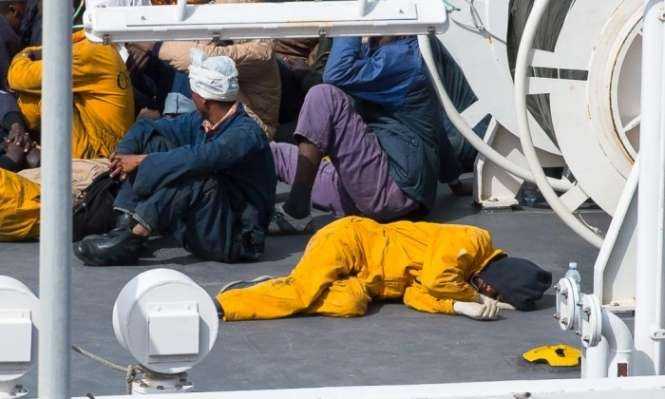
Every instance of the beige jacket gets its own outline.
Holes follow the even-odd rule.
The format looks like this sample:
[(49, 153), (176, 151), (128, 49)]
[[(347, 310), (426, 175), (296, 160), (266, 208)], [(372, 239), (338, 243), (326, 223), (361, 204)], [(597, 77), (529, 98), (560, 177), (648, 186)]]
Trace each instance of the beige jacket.
[[(72, 159), (72, 196), (75, 204), (77, 202), (83, 190), (87, 188), (93, 181), (96, 177), (109, 170), (110, 162), (108, 159)], [(41, 184), (42, 177), (41, 168), (25, 169), (17, 173), (19, 175), (37, 184)]]
[(190, 63), (190, 49), (198, 48), (208, 55), (213, 56), (226, 55), (235, 61), (239, 72), (240, 100), (244, 105), (249, 115), (255, 119), (266, 133), (268, 137), (272, 139), (279, 123), (279, 107), (281, 99), (281, 83), (277, 61), (274, 56), (272, 43), (268, 41), (253, 41), (237, 44), (222, 46), (209, 42), (164, 42), (159, 51), (159, 58), (178, 70), (186, 72)]

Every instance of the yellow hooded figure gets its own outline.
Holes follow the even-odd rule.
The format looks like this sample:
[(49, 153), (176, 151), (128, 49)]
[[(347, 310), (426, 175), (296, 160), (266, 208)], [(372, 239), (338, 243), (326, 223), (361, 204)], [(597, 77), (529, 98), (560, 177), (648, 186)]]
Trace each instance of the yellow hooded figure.
[[(93, 43), (86, 39), (83, 30), (73, 34), (73, 54), (72, 67), (73, 89), (72, 150), (72, 157), (86, 159), (108, 157), (114, 150), (116, 144), (134, 122), (134, 105), (133, 90), (125, 64), (114, 46)], [(10, 86), (18, 95), (18, 106), (30, 130), (39, 131), (41, 116), (41, 91), (43, 63), (41, 59), (41, 47), (28, 47), (15, 56), (10, 66), (7, 78)]]
[[(401, 299), (410, 307), (423, 312), (451, 314), (466, 314), (465, 310), (455, 306), (457, 301), (473, 304), (483, 299), (476, 288), (469, 283), (470, 278), (495, 260), (505, 256), (503, 251), (494, 247), (488, 231), (471, 226), (402, 221), (384, 224), (363, 217), (346, 217), (330, 224), (316, 233), (310, 241), (301, 260), (288, 276), (275, 278), (247, 288), (223, 290), (216, 297), (225, 321), (281, 318), (301, 313), (341, 317), (364, 316), (370, 301), (380, 299)], [(484, 319), (493, 319), (497, 313), (472, 315), (473, 311), (468, 315)]]

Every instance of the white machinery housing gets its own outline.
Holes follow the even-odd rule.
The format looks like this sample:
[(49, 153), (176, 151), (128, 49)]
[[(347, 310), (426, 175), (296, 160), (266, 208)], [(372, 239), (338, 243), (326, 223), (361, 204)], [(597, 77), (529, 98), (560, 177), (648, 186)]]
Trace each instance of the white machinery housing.
[(12, 278), (5, 276), (0, 276), (0, 399), (17, 398), (28, 394), (19, 381), (31, 368), (37, 357), (37, 331), (39, 323), (39, 301), (31, 291), (22, 283)]
[(192, 389), (184, 373), (205, 358), (216, 342), (219, 322), (216, 308), (210, 296), (190, 278), (178, 271), (166, 269), (154, 269), (136, 276), (121, 290), (113, 309), (113, 326), (116, 337), (121, 345), (144, 367), (152, 373), (148, 373), (149, 380), (138, 383), (133, 392), (161, 391), (180, 391)]

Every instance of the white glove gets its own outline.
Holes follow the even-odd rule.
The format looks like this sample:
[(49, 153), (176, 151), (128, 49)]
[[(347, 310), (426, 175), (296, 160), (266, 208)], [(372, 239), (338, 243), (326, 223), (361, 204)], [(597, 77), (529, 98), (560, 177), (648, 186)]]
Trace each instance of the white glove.
[(485, 304), (494, 301), (492, 302), (497, 302), (497, 306), (499, 309), (510, 310), (516, 310), (514, 306), (510, 304), (503, 302), (498, 301), (482, 294), (479, 294), (479, 296), (478, 303), (483, 304)]
[(460, 302), (458, 301), (454, 303), (454, 311), (458, 314), (477, 320), (496, 320), (500, 312), (500, 308), (498, 306), (498, 302), (494, 300), (491, 300), (487, 303), (482, 304), (474, 302)]

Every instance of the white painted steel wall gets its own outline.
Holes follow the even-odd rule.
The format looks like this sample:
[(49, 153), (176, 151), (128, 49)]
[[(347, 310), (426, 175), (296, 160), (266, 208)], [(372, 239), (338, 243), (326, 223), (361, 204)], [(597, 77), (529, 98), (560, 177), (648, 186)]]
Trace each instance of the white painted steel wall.
[[(665, 395), (665, 377), (629, 377), (620, 379), (590, 379), (586, 380), (572, 379), (561, 380), (509, 381), (451, 384), (345, 387), (302, 389), (189, 393), (172, 395), (144, 395), (144, 399), (454, 399), (624, 399), (628, 398), (643, 399), (662, 399)], [(101, 396), (97, 399), (129, 399), (129, 396)]]

